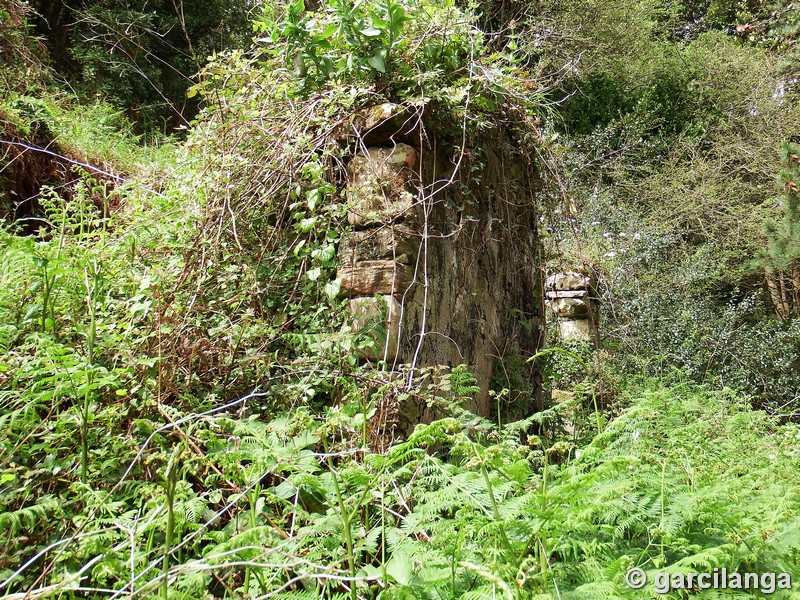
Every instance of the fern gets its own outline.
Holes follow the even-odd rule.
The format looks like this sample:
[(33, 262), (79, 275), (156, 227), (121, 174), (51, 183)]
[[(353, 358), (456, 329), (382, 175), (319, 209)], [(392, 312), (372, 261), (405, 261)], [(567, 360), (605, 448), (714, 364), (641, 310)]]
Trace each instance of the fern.
[(0, 530), (11, 536), (16, 536), (25, 531), (32, 531), (40, 522), (45, 521), (53, 517), (59, 513), (62, 505), (56, 497), (46, 495), (41, 497), (37, 503), (14, 510), (0, 513)]

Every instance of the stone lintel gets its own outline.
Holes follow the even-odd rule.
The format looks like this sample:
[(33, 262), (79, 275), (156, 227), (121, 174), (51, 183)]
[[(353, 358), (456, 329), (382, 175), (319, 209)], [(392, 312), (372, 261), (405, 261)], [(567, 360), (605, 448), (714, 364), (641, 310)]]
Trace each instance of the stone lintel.
[(340, 142), (346, 142), (352, 138), (358, 138), (362, 144), (371, 145), (386, 144), (395, 141), (407, 141), (419, 139), (424, 105), (399, 104), (387, 102), (360, 111), (355, 114), (333, 133)]
[(555, 299), (568, 298), (578, 298), (583, 299), (589, 301), (589, 296), (588, 291), (583, 289), (576, 290), (571, 290), (549, 291), (546, 292), (546, 298), (551, 300)]

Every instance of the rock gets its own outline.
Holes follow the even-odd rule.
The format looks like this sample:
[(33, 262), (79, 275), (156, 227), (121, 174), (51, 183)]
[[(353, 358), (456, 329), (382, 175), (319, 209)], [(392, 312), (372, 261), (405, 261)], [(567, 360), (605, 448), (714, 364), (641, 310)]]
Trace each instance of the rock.
[(394, 361), (397, 355), (398, 343), (400, 332), (401, 305), (392, 295), (386, 295), (381, 297), (372, 297), (356, 298), (349, 301), (349, 311), (353, 317), (352, 326), (354, 331), (361, 332), (366, 328), (370, 329), (366, 332), (375, 342), (374, 347), (365, 349), (359, 353), (361, 358), (374, 361), (379, 360)]
[(590, 296), (594, 283), (591, 275), (574, 271), (568, 271), (551, 274), (545, 281), (545, 295), (550, 312), (555, 315), (559, 330), (560, 338), (564, 340), (591, 340), (593, 327), (588, 317), (592, 316), (594, 298)]
[(560, 409), (558, 414), (561, 416), (560, 424), (566, 434), (570, 435), (574, 435), (575, 431), (576, 411), (577, 406), (570, 406), (575, 400), (576, 396), (574, 392), (560, 389), (553, 389), (551, 392), (552, 405), (555, 406), (564, 404), (568, 405)]
[(558, 321), (559, 329), (559, 333), (562, 340), (576, 340), (588, 341), (592, 339), (590, 323), (588, 319), (562, 319)]
[(360, 123), (361, 133), (371, 130), (390, 119), (398, 117), (403, 110), (398, 104), (387, 102), (367, 109), (358, 115), (363, 121)]
[(361, 227), (375, 223), (384, 224), (409, 217), (416, 204), (416, 198), (409, 188), (409, 184), (415, 176), (416, 152), (412, 147), (405, 144), (398, 144), (392, 148), (374, 147), (354, 157), (350, 167), (350, 179), (347, 195), (349, 208), (348, 221), (352, 226)]
[[(392, 343), (399, 333), (399, 351), (390, 353), (392, 371), (400, 372), (402, 363), (412, 363), (401, 389), (425, 384), (433, 368), (467, 364), (476, 378), (479, 391), (464, 400), (463, 407), (484, 416), (492, 414), (491, 384), (495, 377), (510, 377), (504, 357), (532, 356), (543, 342), (544, 310), (539, 242), (537, 237), (538, 207), (532, 200), (542, 184), (534, 165), (519, 155), (511, 133), (502, 128), (476, 133), (468, 150), (481, 148), (482, 161), (455, 170), (443, 139), (422, 125), (422, 107), (385, 105), (365, 111), (363, 125), (347, 118), (350, 132), (344, 143), (355, 150), (348, 167), (346, 195), (351, 229), (340, 241), (338, 279), (358, 325), (372, 313), (373, 323)], [(502, 408), (504, 419), (520, 419), (542, 406), (541, 377), (534, 364), (519, 365), (519, 399)], [(419, 421), (430, 421), (440, 416), (439, 406), (429, 407), (421, 397), (408, 395), (392, 418), (398, 435), (408, 434)], [(392, 299), (403, 307), (403, 323), (381, 322), (373, 296)], [(414, 270), (422, 253), (423, 212), (427, 217), (426, 265)]]
[(337, 278), (341, 280), (341, 294), (349, 297), (383, 295), (389, 295), (402, 296), (410, 286), (412, 281), (413, 271), (409, 266), (390, 260), (362, 261), (354, 264), (342, 264), (337, 271)]
[(409, 228), (402, 225), (390, 225), (371, 229), (349, 232), (344, 235), (339, 243), (339, 263), (347, 265), (364, 261), (385, 260), (393, 260), (400, 263), (407, 264), (413, 262), (419, 249), (420, 237)]
[(567, 272), (551, 274), (546, 280), (544, 288), (548, 291), (552, 290), (556, 291), (567, 290), (587, 290), (591, 288), (592, 281), (589, 275), (572, 271)]
[(420, 133), (421, 120), (425, 108), (424, 104), (417, 105), (411, 104), (398, 104), (387, 102), (360, 111), (336, 129), (334, 134), (339, 143), (347, 143), (354, 138), (358, 138), (360, 144), (373, 145), (389, 144), (393, 141), (405, 141), (411, 139), (418, 140)]
[(590, 308), (587, 294), (584, 298), (578, 297), (574, 297), (558, 298), (550, 301), (549, 305), (551, 309), (557, 317), (578, 318), (584, 318), (588, 316)]

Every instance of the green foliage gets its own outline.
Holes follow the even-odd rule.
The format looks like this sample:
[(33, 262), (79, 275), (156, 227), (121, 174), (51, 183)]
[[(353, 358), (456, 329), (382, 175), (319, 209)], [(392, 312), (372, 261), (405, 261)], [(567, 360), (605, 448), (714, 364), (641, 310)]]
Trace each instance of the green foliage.
[(41, 90), (45, 81), (45, 73), (38, 41), (32, 34), (32, 27), (28, 20), (31, 11), (27, 4), (16, 0), (3, 0), (0, 4), (0, 80), (3, 84), (3, 95), (8, 92), (23, 93), (28, 90)]
[(714, 302), (683, 298), (680, 294), (666, 295), (655, 291), (634, 297), (619, 296), (613, 309), (618, 312), (612, 317), (605, 313), (605, 318), (624, 328), (609, 333), (606, 342), (616, 357), (612, 360), (624, 371), (669, 379), (676, 368), (686, 377), (716, 385), (724, 385), (746, 392), (756, 405), (776, 414), (792, 414), (796, 405), (800, 380), (796, 358), (800, 345), (797, 321), (782, 322), (765, 313), (764, 299), (746, 297), (731, 301), (727, 306), (717, 306)]
[[(82, 494), (88, 514), (82, 533), (56, 561), (90, 576), (83, 586), (103, 585), (128, 593), (132, 584), (142, 594), (201, 594), (215, 586), (214, 597), (258, 596), (273, 592), (304, 593), (316, 598), (347, 594), (362, 597), (426, 596), (469, 597), (499, 594), (509, 598), (580, 596), (598, 588), (620, 598), (650, 597), (652, 590), (628, 590), (623, 577), (629, 567), (687, 573), (725, 567), (729, 571), (794, 572), (800, 543), (795, 522), (800, 500), (795, 493), (797, 426), (779, 426), (731, 393), (657, 386), (634, 391), (628, 408), (583, 448), (561, 442), (543, 449), (538, 438), (524, 435), (538, 417), (499, 428), (464, 414), (419, 427), (405, 440), (378, 454), (366, 448), (358, 429), (370, 418), (372, 402), (328, 409), (321, 418), (302, 408), (265, 422), (255, 413), (243, 418), (233, 413), (189, 415), (155, 431), (142, 419), (135, 431), (150, 442), (140, 468), (153, 471), (154, 481), (113, 487), (111, 496)], [(43, 495), (37, 504), (6, 512), (3, 523), (17, 535), (68, 508)], [(10, 493), (17, 481), (20, 465), (2, 475)], [(30, 572), (24, 567), (10, 589), (19, 589)]]
[(544, 380), (544, 385), (549, 388), (570, 388), (586, 379), (587, 369), (593, 359), (594, 348), (590, 343), (582, 341), (564, 341), (557, 347), (551, 347), (541, 351), (541, 370)]
[[(120, 111), (20, 89), (2, 95), (1, 122), (25, 139), (44, 136), (71, 157), (109, 171), (110, 180), (75, 169), (71, 186), (43, 189), (37, 230), (25, 236), (11, 223), (0, 234), (0, 526), (0, 593), (83, 597), (242, 598), (646, 598), (656, 590), (630, 590), (623, 579), (629, 567), (684, 573), (712, 570), (798, 573), (797, 425), (780, 423), (748, 407), (752, 398), (685, 383), (697, 379), (742, 389), (778, 413), (794, 412), (797, 390), (798, 321), (770, 321), (752, 276), (762, 217), (771, 211), (772, 152), (797, 115), (776, 93), (774, 57), (716, 32), (750, 17), (754, 7), (732, 2), (545, 2), (517, 7), (398, 1), (352, 4), (331, 2), (265, 7), (253, 50), (215, 54), (190, 93), (205, 104), (182, 145), (143, 150)], [(336, 250), (348, 208), (341, 192), (351, 123), (362, 109), (389, 100), (443, 128), (442, 139), (461, 139), (500, 122), (528, 135), (555, 175), (546, 182), (565, 204), (550, 233), (566, 256), (595, 266), (602, 276), (604, 341), (614, 355), (615, 401), (599, 407), (608, 382), (596, 380), (607, 353), (581, 343), (507, 360), (505, 377), (494, 380), (494, 402), (521, 407), (525, 420), (493, 423), (465, 411), (480, 389), (466, 366), (420, 372), (413, 387), (400, 374), (360, 367), (355, 352), (370, 342), (348, 331), (336, 279)], [(154, 99), (131, 83), (144, 73), (167, 98), (180, 89), (155, 62), (182, 33), (193, 44), (202, 10), (187, 4), (187, 24), (175, 23), (177, 6), (158, 3), (154, 14), (112, 2), (83, 4), (72, 51), (87, 75), (85, 90), (111, 95), (141, 117)], [(543, 370), (545, 388), (564, 390), (568, 400), (529, 417), (530, 396), (519, 374), (531, 364)], [(393, 414), (427, 404), (439, 418), (398, 440), (391, 432)], [(786, 219), (794, 219), (794, 148), (788, 147)], [(96, 42), (113, 42), (125, 59), (111, 63)], [(180, 69), (207, 51), (198, 48), (169, 64)], [(496, 35), (479, 27), (494, 21), (504, 30)], [(671, 383), (642, 382), (642, 372)], [(796, 258), (790, 244), (776, 258)], [(148, 30), (170, 31), (156, 43)], [(15, 34), (0, 28), (5, 45)]]
[(774, 223), (768, 224), (768, 232), (771, 237), (772, 245), (769, 250), (770, 258), (780, 267), (786, 267), (800, 257), (800, 235), (798, 221), (800, 221), (800, 177), (800, 144), (785, 143), (782, 150), (783, 160), (785, 167), (780, 176), (780, 181), (783, 187), (782, 207), (784, 212), (784, 219), (779, 225)]
[(67, 97), (53, 104), (54, 122), (53, 137), (63, 153), (72, 158), (113, 172), (135, 173), (141, 170), (143, 165), (151, 162), (155, 149), (142, 144), (140, 139), (133, 134), (133, 124), (124, 116), (123, 111), (105, 103), (77, 104), (74, 98)]
[(771, 220), (764, 223), (768, 239), (768, 247), (761, 253), (771, 297), (779, 318), (784, 319), (800, 316), (800, 189), (797, 184), (800, 179), (800, 146), (792, 143), (785, 143), (782, 150), (784, 168), (779, 176), (783, 191), (780, 203), (783, 215), (782, 220), (777, 223)]
[[(743, 48), (721, 33), (709, 33), (698, 37), (685, 46), (663, 41), (646, 43), (635, 58), (626, 53), (619, 56), (603, 57), (603, 61), (578, 78), (570, 80), (566, 91), (575, 93), (565, 104), (564, 116), (569, 131), (581, 135), (591, 134), (587, 141), (597, 143), (596, 150), (621, 153), (617, 159), (659, 160), (678, 136), (696, 139), (707, 137), (722, 124), (730, 126), (732, 121), (755, 117), (762, 111), (770, 111), (768, 105), (778, 83), (774, 72), (769, 74), (770, 62), (757, 52)], [(730, 80), (730, 75), (744, 68), (753, 76), (749, 81)]]
[(340, 90), (352, 85), (352, 93), (361, 92), (361, 87), (374, 87), (374, 92), (392, 101), (414, 101), (417, 105), (435, 102), (445, 123), (450, 115), (461, 121), (461, 113), (468, 105), (474, 114), (501, 115), (503, 108), (510, 113), (524, 107), (534, 112), (542, 111), (542, 85), (534, 78), (540, 74), (532, 71), (512, 51), (496, 52), (487, 46), (486, 37), (477, 26), (480, 17), (472, 8), (462, 8), (453, 2), (437, 3), (425, 1), (421, 3), (390, 0), (372, 3), (360, 2), (353, 4), (333, 0), (309, 11), (301, 0), (289, 5), (283, 20), (274, 18), (273, 11), (268, 8), (256, 23), (256, 29), (268, 35), (259, 39), (257, 54), (263, 65), (292, 80), (288, 92), (304, 97), (323, 89)]
[[(582, 491), (576, 514), (596, 523), (583, 540), (596, 552), (612, 551), (602, 563), (616, 565), (624, 571), (624, 565), (636, 563), (646, 569), (710, 569), (718, 566), (730, 569), (791, 569), (783, 557), (790, 556), (797, 544), (795, 528), (790, 523), (794, 500), (786, 496), (785, 481), (775, 480), (770, 476), (777, 464), (792, 460), (796, 427), (778, 428), (761, 414), (742, 409), (731, 394), (675, 390), (655, 390), (641, 398), (588, 447), (566, 472), (573, 473), (575, 487), (565, 486), (564, 490)], [(789, 499), (776, 510), (768, 509), (755, 519), (741, 515), (763, 499), (765, 480), (774, 481), (776, 486), (769, 494)], [(562, 548), (566, 555), (580, 557), (582, 544), (573, 538)], [(724, 456), (734, 456), (737, 448), (748, 448), (747, 468), (740, 459), (727, 462)], [(615, 568), (606, 572), (613, 585)], [(714, 526), (704, 515), (714, 513)], [(734, 473), (739, 473), (730, 484), (725, 480)]]
[(56, 70), (83, 99), (95, 100), (99, 97), (120, 109), (124, 109), (140, 131), (171, 132), (176, 126), (186, 124), (198, 109), (195, 103), (187, 102), (185, 96), (194, 75), (212, 52), (231, 46), (239, 47), (245, 44), (250, 27), (247, 3), (216, 0), (200, 3), (149, 0), (138, 5), (118, 0), (91, 1), (61, 0), (48, 1), (40, 0), (32, 3), (38, 14), (37, 24), (48, 45)]
[(320, 20), (314, 19), (307, 13), (302, 0), (289, 4), (285, 22), (273, 24), (266, 20), (256, 24), (256, 28), (269, 32), (272, 45), (285, 40), (289, 60), (293, 62), (302, 88), (318, 88), (330, 79), (340, 79), (351, 73), (351, 79), (358, 79), (361, 73), (385, 74), (396, 46), (400, 48), (408, 44), (408, 40), (401, 37), (405, 23), (408, 19), (404, 6), (392, 0), (377, 4), (358, 3), (352, 6), (344, 2), (332, 2), (326, 13), (327, 19)]
[(549, 156), (554, 169), (567, 175), (552, 182), (556, 218), (550, 221), (553, 249), (559, 264), (594, 268), (600, 275), (602, 341), (626, 372), (666, 376), (675, 368), (698, 381), (712, 381), (747, 391), (759, 405), (781, 413), (794, 412), (797, 394), (795, 324), (772, 322), (770, 312), (785, 320), (792, 314), (793, 274), (786, 262), (758, 260), (769, 243), (774, 260), (779, 256), (778, 235), (769, 242), (762, 223), (778, 221), (784, 211), (775, 195), (774, 179), (779, 167), (777, 151), (797, 126), (800, 114), (791, 99), (791, 85), (780, 71), (777, 58), (759, 38), (756, 22), (764, 8), (745, 3), (673, 3), (669, 5), (601, 2), (583, 19), (585, 36), (553, 42), (586, 53), (559, 87), (569, 97), (564, 101), (562, 135)]
[[(729, 32), (738, 24), (746, 24), (751, 21), (761, 12), (763, 3), (752, 0), (686, 0), (674, 3), (674, 8), (678, 22), (673, 26), (676, 30), (675, 35), (699, 32), (710, 29), (715, 29)], [(678, 24), (690, 30), (682, 32), (676, 28)]]
[[(792, 88), (796, 88), (796, 77), (800, 69), (800, 53), (798, 49), (797, 40), (800, 29), (800, 17), (793, 3), (786, 0), (778, 0), (767, 5), (767, 10), (760, 17), (760, 41), (778, 52), (782, 60), (781, 65), (787, 77), (787, 82)], [(793, 83), (791, 78), (795, 78)]]
[[(120, 459), (131, 458), (131, 449), (120, 444), (105, 446), (102, 440), (122, 435), (129, 411), (147, 391), (136, 379), (146, 373), (138, 347), (142, 340), (131, 338), (132, 329), (147, 319), (146, 288), (140, 288), (125, 245), (112, 241), (104, 187), (86, 177), (68, 205), (54, 193), (41, 202), (53, 237), (19, 238), (3, 232), (4, 287), (0, 307), (4, 346), (2, 412), (5, 435), (2, 447), (4, 469), (3, 510), (9, 516), (13, 542), (4, 558), (6, 568), (27, 561), (29, 549), (47, 546), (52, 536), (64, 535), (66, 523), (57, 518), (83, 504), (89, 479), (101, 486), (120, 475)], [(55, 495), (71, 498), (69, 504), (49, 500)], [(120, 404), (121, 398), (133, 398), (130, 405)]]

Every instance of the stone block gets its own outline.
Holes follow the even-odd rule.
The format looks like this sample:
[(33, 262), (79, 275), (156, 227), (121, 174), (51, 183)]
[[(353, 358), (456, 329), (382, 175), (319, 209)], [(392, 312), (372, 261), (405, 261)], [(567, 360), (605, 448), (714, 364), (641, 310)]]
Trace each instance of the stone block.
[(394, 140), (399, 141), (418, 138), (425, 104), (415, 105), (390, 103), (386, 102), (357, 112), (348, 120), (335, 129), (334, 134), (337, 140), (344, 144), (348, 143), (351, 138), (358, 138), (360, 142), (369, 145), (376, 145), (389, 144)]
[(389, 223), (410, 218), (418, 202), (410, 187), (410, 183), (415, 177), (414, 167), (417, 159), (415, 148), (405, 144), (398, 144), (392, 147), (373, 147), (355, 157), (351, 163), (347, 194), (349, 210), (348, 215), (348, 222), (355, 227)]
[(364, 349), (360, 354), (362, 358), (373, 361), (380, 360), (394, 361), (397, 355), (398, 343), (400, 332), (401, 305), (392, 295), (387, 295), (380, 297), (367, 297), (351, 299), (349, 303), (349, 311), (352, 316), (352, 326), (354, 331), (361, 332), (367, 329), (366, 334), (375, 341), (374, 347)]
[(404, 111), (398, 104), (387, 102), (362, 111), (357, 115), (360, 120), (358, 124), (361, 133), (370, 130), (393, 118), (395, 118)]
[(588, 319), (562, 319), (558, 321), (560, 338), (563, 340), (590, 341), (592, 338), (590, 323)]
[(557, 298), (549, 301), (549, 305), (554, 314), (558, 317), (577, 318), (584, 318), (589, 316), (590, 307), (587, 296), (583, 298), (579, 297), (573, 297)]
[(572, 436), (575, 432), (576, 409), (577, 407), (573, 405), (577, 395), (572, 391), (557, 389), (551, 391), (552, 406), (567, 405), (561, 407), (558, 413), (561, 417), (560, 423), (565, 433)]
[(341, 294), (350, 297), (382, 295), (402, 295), (412, 283), (413, 271), (411, 267), (391, 260), (376, 260), (374, 261), (365, 261), (352, 264), (342, 264), (337, 271), (337, 278), (341, 280)]
[(407, 264), (413, 263), (419, 249), (420, 237), (409, 228), (402, 225), (391, 224), (383, 227), (348, 232), (342, 236), (339, 245), (339, 260), (341, 264), (351, 264), (365, 261), (384, 260), (393, 260), (400, 263)]
[(592, 281), (589, 275), (573, 271), (567, 271), (569, 272), (555, 273), (546, 278), (545, 287), (546, 291), (583, 290), (588, 290), (592, 285)]

